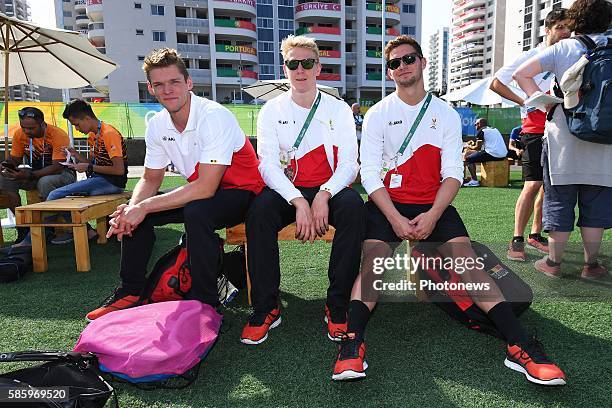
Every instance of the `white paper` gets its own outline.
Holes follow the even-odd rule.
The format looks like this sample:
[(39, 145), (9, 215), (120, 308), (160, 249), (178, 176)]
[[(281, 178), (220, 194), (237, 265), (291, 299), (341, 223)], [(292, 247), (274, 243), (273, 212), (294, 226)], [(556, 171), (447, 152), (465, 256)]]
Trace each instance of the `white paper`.
[(546, 113), (546, 108), (548, 105), (562, 103), (564, 102), (562, 98), (559, 98), (555, 96), (538, 91), (530, 97), (524, 101), (524, 105), (527, 106), (534, 107)]

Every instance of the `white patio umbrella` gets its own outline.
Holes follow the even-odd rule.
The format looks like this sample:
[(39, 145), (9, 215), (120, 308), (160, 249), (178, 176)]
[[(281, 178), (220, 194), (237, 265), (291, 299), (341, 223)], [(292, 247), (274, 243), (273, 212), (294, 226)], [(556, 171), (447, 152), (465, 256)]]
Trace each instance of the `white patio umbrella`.
[[(476, 105), (482, 105), (484, 106), (502, 104), (502, 106), (507, 107), (516, 106), (517, 104), (509, 100), (502, 97), (489, 89), (491, 83), (494, 78), (484, 78), (467, 86), (442, 96), (441, 98), (451, 102), (454, 101), (462, 101), (469, 102)], [(526, 98), (525, 92), (513, 86), (508, 87), (516, 94), (522, 98)]]
[(60, 89), (82, 87), (94, 83), (103, 79), (117, 67), (113, 61), (100, 52), (85, 38), (77, 32), (58, 29), (40, 27), (35, 24), (10, 17), (0, 13), (0, 49), (2, 56), (2, 64), (0, 64), (0, 74), (4, 79), (4, 102), (5, 158), (8, 154), (8, 87), (16, 85), (28, 84)]
[[(269, 100), (284, 93), (290, 89), (289, 79), (281, 79), (279, 80), (262, 80), (258, 81), (252, 85), (245, 87), (244, 90), (245, 91), (256, 99)], [(320, 91), (340, 99), (340, 96), (337, 88), (326, 86), (317, 83), (317, 87)]]

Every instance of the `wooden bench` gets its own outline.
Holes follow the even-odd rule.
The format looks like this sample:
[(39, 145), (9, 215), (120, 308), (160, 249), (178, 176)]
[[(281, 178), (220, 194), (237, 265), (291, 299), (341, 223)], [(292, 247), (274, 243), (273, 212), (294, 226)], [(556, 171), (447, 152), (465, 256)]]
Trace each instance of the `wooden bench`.
[[(244, 245), (245, 251), (245, 257), (248, 257), (248, 249), (246, 235), (245, 224), (240, 224), (240, 225), (226, 229), (226, 238), (225, 243), (232, 245)], [(295, 236), (296, 230), (296, 224), (292, 223), (283, 229), (278, 233), (278, 241), (287, 241), (296, 240)], [(326, 242), (332, 242), (335, 234), (335, 229), (330, 225), (329, 231), (322, 237), (317, 237), (316, 240), (322, 240)], [(246, 266), (247, 291), (249, 305), (251, 305), (251, 286), (250, 277), (248, 271), (248, 261), (245, 266)]]
[(481, 163), (481, 176), (480, 185), (486, 187), (507, 187), (509, 183), (509, 162), (505, 158), (504, 160), (492, 161)]
[[(46, 272), (48, 268), (45, 233), (45, 227), (72, 227), (75, 248), (76, 268), (78, 272), (85, 272), (91, 270), (88, 237), (86, 223), (96, 219), (98, 236), (97, 243), (102, 244), (107, 242), (106, 235), (108, 228), (107, 216), (113, 213), (119, 204), (127, 203), (132, 193), (127, 193), (74, 198), (65, 198), (17, 207), (16, 212), (17, 225), (30, 228), (32, 243), (33, 269), (36, 272)], [(48, 213), (69, 212), (71, 220), (64, 223), (56, 221), (46, 222), (45, 218)]]
[[(244, 245), (245, 251), (245, 257), (248, 257), (248, 252), (246, 235), (245, 224), (240, 224), (240, 225), (226, 229), (226, 238), (225, 243), (232, 245)], [(278, 241), (289, 241), (296, 240), (295, 236), (296, 230), (296, 224), (292, 223), (283, 229), (278, 233)], [(248, 302), (250, 306), (252, 304), (251, 297), (251, 286), (250, 277), (248, 271), (248, 260), (245, 266), (246, 274), (247, 288)], [(329, 231), (322, 237), (317, 237), (316, 240), (322, 240), (329, 243), (333, 241), (335, 230), (331, 225)], [(415, 274), (410, 274), (410, 281), (415, 283), (418, 287)], [(418, 299), (422, 300), (423, 293), (418, 289), (416, 293)], [(409, 243), (408, 248), (408, 254), (410, 257), (411, 253), (410, 247), (413, 243)]]

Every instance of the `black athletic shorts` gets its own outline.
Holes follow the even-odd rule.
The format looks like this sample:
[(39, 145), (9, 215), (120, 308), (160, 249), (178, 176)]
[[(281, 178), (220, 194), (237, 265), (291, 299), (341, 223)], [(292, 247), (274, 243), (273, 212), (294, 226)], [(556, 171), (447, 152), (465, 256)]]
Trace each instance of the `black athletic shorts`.
[(541, 164), (542, 148), (542, 140), (543, 134), (536, 134), (524, 133), (521, 139), (524, 146), (524, 151), (522, 157), (522, 165), (523, 179), (526, 181), (543, 181), (543, 169)]
[[(443, 213), (429, 237), (420, 242), (438, 243), (442, 244), (454, 238), (461, 237), (468, 237), (468, 232), (456, 209), (450, 204)], [(365, 205), (366, 209), (367, 223), (365, 239), (371, 239), (389, 242), (400, 242), (388, 220), (373, 201), (367, 201)], [(414, 218), (418, 215), (431, 209), (432, 204), (406, 204), (394, 202), (393, 203), (397, 210), (404, 216), (410, 219)]]

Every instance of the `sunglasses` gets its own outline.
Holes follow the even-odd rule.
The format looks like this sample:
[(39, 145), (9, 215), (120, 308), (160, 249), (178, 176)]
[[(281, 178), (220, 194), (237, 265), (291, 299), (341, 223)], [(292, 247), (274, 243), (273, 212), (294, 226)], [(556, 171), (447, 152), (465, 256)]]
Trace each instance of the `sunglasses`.
[(404, 62), (405, 65), (410, 65), (415, 63), (417, 58), (422, 56), (416, 53), (410, 53), (398, 58), (391, 59), (387, 61), (387, 68), (391, 70), (395, 70), (399, 68), (401, 66), (401, 62)]
[(27, 109), (22, 109), (18, 111), (18, 116), (21, 118), (27, 117), (31, 118), (35, 118), (36, 115), (34, 111)]
[(295, 60), (289, 60), (285, 61), (285, 65), (286, 65), (288, 69), (293, 71), (297, 69), (300, 64), (301, 64), (303, 68), (307, 70), (312, 69), (317, 62), (319, 62), (315, 59), (313, 58), (307, 58), (309, 59)]

